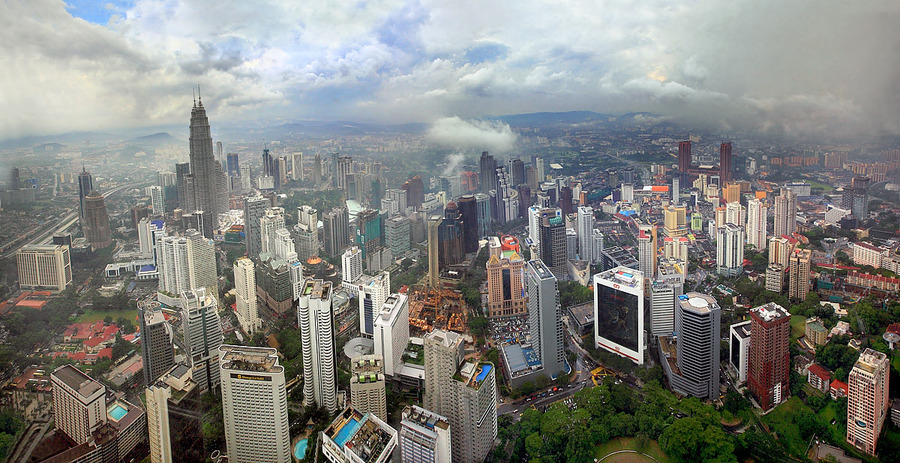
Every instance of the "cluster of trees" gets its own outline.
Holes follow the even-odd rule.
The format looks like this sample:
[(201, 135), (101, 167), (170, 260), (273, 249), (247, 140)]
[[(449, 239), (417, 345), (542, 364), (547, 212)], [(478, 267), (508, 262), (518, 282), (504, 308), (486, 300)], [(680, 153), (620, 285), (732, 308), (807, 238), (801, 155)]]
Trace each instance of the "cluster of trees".
[(511, 450), (501, 444), (492, 455), (492, 460), (544, 462), (592, 462), (597, 446), (617, 437), (640, 436), (644, 439), (658, 439), (664, 451), (676, 461), (696, 461), (699, 454), (706, 461), (736, 462), (734, 439), (723, 432), (720, 424), (721, 414), (712, 407), (692, 398), (679, 401), (673, 394), (665, 390), (654, 380), (643, 386), (640, 394), (625, 385), (608, 382), (598, 387), (585, 389), (575, 394), (573, 410), (561, 402), (554, 403), (544, 413), (534, 410), (527, 410), (518, 423), (505, 427), (512, 444)]
[(593, 292), (590, 287), (583, 286), (577, 282), (573, 281), (558, 281), (558, 288), (560, 296), (560, 305), (564, 310), (570, 307), (593, 301)]
[(284, 357), (281, 363), (285, 370), (285, 379), (289, 380), (295, 377), (302, 372), (302, 338), (299, 328), (287, 327), (283, 327), (276, 337), (279, 344), (279, 351)]
[(834, 336), (827, 344), (820, 346), (816, 349), (816, 362), (833, 372), (834, 378), (843, 381), (847, 381), (848, 376), (859, 356), (860, 353), (847, 345), (851, 338), (847, 336)]
[(0, 460), (5, 459), (14, 445), (19, 431), (23, 429), (25, 424), (23, 420), (10, 409), (0, 410)]

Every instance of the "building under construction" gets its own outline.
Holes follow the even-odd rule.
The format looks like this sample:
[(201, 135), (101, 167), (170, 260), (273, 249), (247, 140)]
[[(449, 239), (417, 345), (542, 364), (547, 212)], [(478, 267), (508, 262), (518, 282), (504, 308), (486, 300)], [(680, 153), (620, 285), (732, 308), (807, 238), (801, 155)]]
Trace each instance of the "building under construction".
[(467, 312), (466, 303), (460, 292), (455, 289), (417, 286), (411, 288), (409, 294), (409, 323), (411, 331), (410, 336), (422, 336), (436, 329), (465, 333), (467, 328)]

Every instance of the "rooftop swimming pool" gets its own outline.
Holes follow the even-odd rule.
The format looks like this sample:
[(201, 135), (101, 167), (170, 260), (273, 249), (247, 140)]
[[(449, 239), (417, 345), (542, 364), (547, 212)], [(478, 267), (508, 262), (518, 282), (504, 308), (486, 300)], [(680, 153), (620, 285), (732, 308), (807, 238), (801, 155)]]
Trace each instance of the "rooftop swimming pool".
[(351, 418), (338, 432), (333, 440), (339, 447), (343, 447), (346, 442), (353, 436), (360, 425), (360, 421), (353, 418)]
[(483, 365), (481, 372), (479, 373), (475, 379), (479, 383), (485, 379), (491, 370), (492, 369), (491, 365)]
[(293, 453), (295, 458), (299, 460), (304, 458), (307, 450), (308, 439), (300, 439), (296, 444), (294, 448), (294, 452)]
[(119, 421), (121, 419), (127, 414), (127, 410), (119, 404), (116, 404), (108, 410), (108, 416), (115, 421)]

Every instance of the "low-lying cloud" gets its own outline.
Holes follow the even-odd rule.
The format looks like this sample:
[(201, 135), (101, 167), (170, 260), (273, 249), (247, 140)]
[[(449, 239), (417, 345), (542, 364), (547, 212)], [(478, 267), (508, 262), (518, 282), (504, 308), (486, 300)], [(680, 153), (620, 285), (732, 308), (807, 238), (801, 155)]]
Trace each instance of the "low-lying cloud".
[(515, 147), (517, 136), (511, 129), (509, 125), (501, 122), (478, 120), (465, 120), (455, 116), (438, 119), (428, 131), (427, 138), (433, 143), (441, 147), (460, 150), (488, 151), (500, 154), (509, 152)]

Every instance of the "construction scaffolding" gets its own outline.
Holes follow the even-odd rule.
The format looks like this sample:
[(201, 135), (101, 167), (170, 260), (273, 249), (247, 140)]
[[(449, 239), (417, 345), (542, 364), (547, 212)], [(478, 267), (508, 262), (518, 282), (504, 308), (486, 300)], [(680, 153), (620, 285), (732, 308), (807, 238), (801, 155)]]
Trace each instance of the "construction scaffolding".
[(461, 333), (467, 333), (467, 310), (466, 303), (461, 293), (455, 289), (415, 286), (409, 291), (409, 322), (412, 336), (421, 336), (431, 332), (434, 328)]

